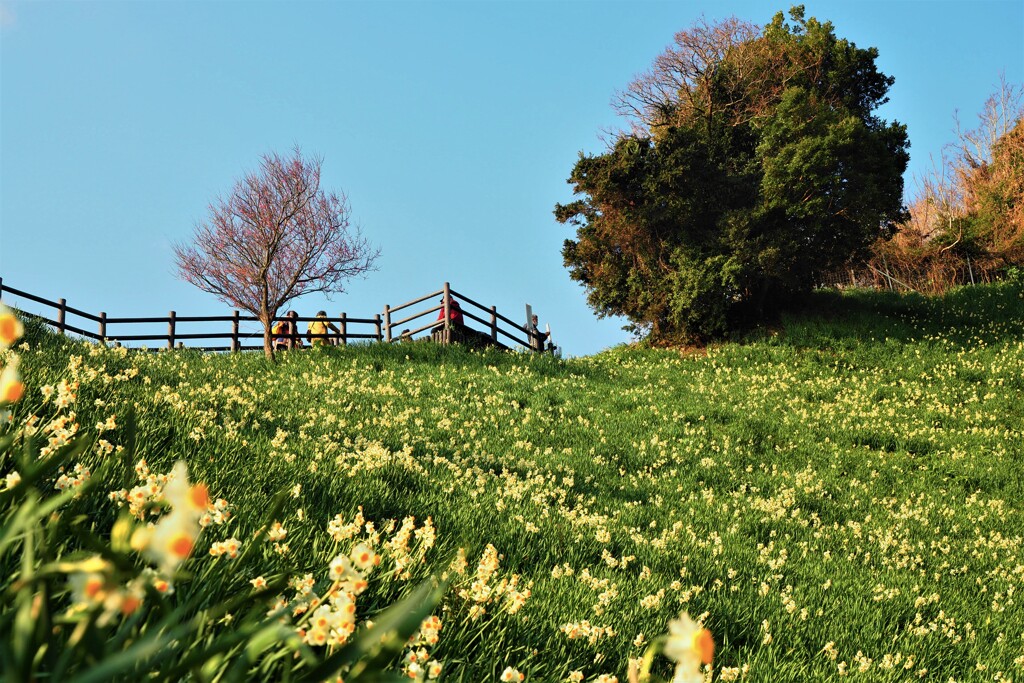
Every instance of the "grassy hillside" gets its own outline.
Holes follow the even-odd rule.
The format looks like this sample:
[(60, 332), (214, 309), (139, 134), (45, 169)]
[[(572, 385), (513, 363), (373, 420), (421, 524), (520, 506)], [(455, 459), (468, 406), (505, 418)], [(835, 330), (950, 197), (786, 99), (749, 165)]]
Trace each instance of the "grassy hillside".
[[(533, 681), (562, 681), (578, 670), (590, 681), (605, 673), (626, 681), (626, 668), (682, 609), (703, 620), (716, 639), (714, 680), (799, 681), (835, 679), (997, 681), (1024, 678), (1024, 617), (1016, 601), (1024, 580), (1021, 460), (1024, 456), (1024, 293), (1017, 284), (961, 289), (939, 300), (866, 293), (821, 295), (809, 311), (761, 338), (695, 353), (617, 348), (593, 357), (568, 360), (508, 353), (473, 353), (421, 343), (297, 351), (271, 366), (259, 354), (138, 353), (71, 342), (34, 330), (20, 358), (29, 392), (15, 407), (6, 434), (15, 435), (26, 420), (101, 434), (65, 466), (111, 464), (91, 494), (67, 501), (51, 542), (63, 552), (74, 551), (86, 531), (108, 537), (120, 510), (107, 494), (139, 485), (135, 462), (144, 458), (152, 473), (165, 473), (183, 459), (190, 477), (230, 504), (231, 519), (206, 528), (166, 604), (172, 607), (199, 595), (247, 595), (258, 576), (270, 581), (312, 575), (316, 592), (327, 590), (329, 562), (363, 539), (383, 557), (356, 605), (361, 623), (432, 575), (445, 573), (453, 581), (434, 612), (444, 624), (437, 643), (426, 648), (445, 681), (495, 681), (511, 666)], [(251, 676), (283, 677), (289, 658), (246, 663)], [(251, 540), (263, 521), (279, 521), (287, 533), (280, 541)], [(209, 556), (213, 542), (238, 540), (242, 557)], [(63, 408), (43, 393), (66, 381), (75, 399)], [(182, 669), (197, 680), (227, 670), (224, 662)], [(16, 577), (22, 560), (0, 545), (4, 573)], [(106, 627), (113, 635), (143, 628), (137, 623), (115, 617)], [(375, 530), (338, 531), (360, 511)], [(206, 626), (202, 638), (233, 629), (231, 618)], [(287, 491), (281, 511), (266, 520), (275, 493)], [(272, 608), (276, 594), (252, 599), (261, 614)], [(10, 455), (0, 462), (0, 478), (23, 462)], [(57, 590), (53, 604), (67, 605), (70, 597)], [(37, 484), (52, 491), (57, 472)], [(288, 600), (302, 590), (278, 590)]]

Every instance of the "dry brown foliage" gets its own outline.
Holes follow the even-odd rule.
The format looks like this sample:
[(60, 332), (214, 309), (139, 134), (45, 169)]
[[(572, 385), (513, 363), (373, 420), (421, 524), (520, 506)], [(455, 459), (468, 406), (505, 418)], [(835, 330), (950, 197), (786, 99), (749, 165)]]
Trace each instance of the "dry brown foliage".
[(997, 278), (1007, 266), (1024, 264), (1024, 125), (1024, 87), (1008, 83), (1002, 76), (995, 92), (985, 101), (976, 129), (965, 129), (955, 116), (956, 140), (945, 148), (929, 172), (917, 179), (917, 191), (909, 206), (909, 218), (892, 239), (876, 242), (865, 275), (877, 284), (926, 292), (940, 292), (959, 284), (990, 281)]

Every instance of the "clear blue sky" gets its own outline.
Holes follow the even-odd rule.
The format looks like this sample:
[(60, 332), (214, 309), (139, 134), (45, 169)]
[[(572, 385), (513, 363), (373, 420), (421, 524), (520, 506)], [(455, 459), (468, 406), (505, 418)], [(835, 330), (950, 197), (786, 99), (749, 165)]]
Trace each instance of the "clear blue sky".
[[(702, 13), (712, 20), (733, 15), (762, 24), (791, 3), (713, 1), (669, 2), (178, 2), (4, 2), (0, 6), (0, 270), (4, 283), (81, 309), (116, 316), (224, 314), (230, 307), (174, 277), (171, 245), (188, 240), (209, 203), (269, 151), (285, 152), (295, 146), (324, 157), (324, 184), (347, 193), (355, 220), (382, 252), (378, 270), (330, 301), (313, 296), (294, 305), (304, 315), (320, 308), (361, 318), (439, 288), (443, 281), (518, 320), (530, 302), (568, 354), (585, 355), (628, 340), (620, 320), (597, 320), (562, 264), (560, 245), (573, 231), (553, 221), (552, 206), (572, 198), (566, 180), (579, 152), (602, 152), (601, 131), (620, 126), (609, 100)], [(881, 115), (907, 124), (912, 145), (910, 181), (951, 138), (954, 110), (970, 125), (1003, 71), (1011, 82), (1024, 82), (1024, 1), (958, 1), (806, 1), (807, 15), (834, 22), (837, 35), (879, 50), (879, 67), (897, 79)]]

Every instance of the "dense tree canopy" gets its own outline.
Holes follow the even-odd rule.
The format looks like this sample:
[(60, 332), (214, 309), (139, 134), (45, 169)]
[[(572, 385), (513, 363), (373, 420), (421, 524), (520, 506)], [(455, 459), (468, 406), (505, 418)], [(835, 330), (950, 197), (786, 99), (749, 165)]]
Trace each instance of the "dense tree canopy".
[(632, 131), (619, 135), (605, 154), (580, 157), (569, 178), (578, 199), (555, 208), (557, 220), (577, 227), (576, 239), (566, 241), (562, 252), (571, 277), (585, 286), (591, 306), (601, 315), (622, 315), (657, 338), (713, 337), (768, 315), (814, 286), (819, 275), (864, 249), (904, 217), (902, 176), (908, 160), (906, 127), (883, 121), (872, 112), (884, 102), (893, 79), (876, 70), (876, 49), (862, 49), (834, 35), (832, 24), (804, 18), (802, 6), (791, 9), (789, 24), (781, 12), (763, 30), (734, 19), (712, 25), (704, 23), (678, 34), (673, 45), (617, 98), (618, 109), (632, 118)]

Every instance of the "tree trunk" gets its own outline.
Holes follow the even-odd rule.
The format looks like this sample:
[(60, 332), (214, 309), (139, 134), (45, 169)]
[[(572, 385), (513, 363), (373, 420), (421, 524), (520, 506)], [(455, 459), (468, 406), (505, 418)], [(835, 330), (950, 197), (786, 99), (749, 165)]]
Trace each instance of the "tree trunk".
[(273, 352), (271, 330), (271, 326), (267, 323), (264, 330), (264, 352), (267, 359), (271, 361), (275, 361), (275, 357)]
[(272, 315), (268, 313), (262, 313), (259, 317), (264, 327), (264, 351), (266, 359), (272, 361), (276, 360), (273, 350), (272, 337)]

